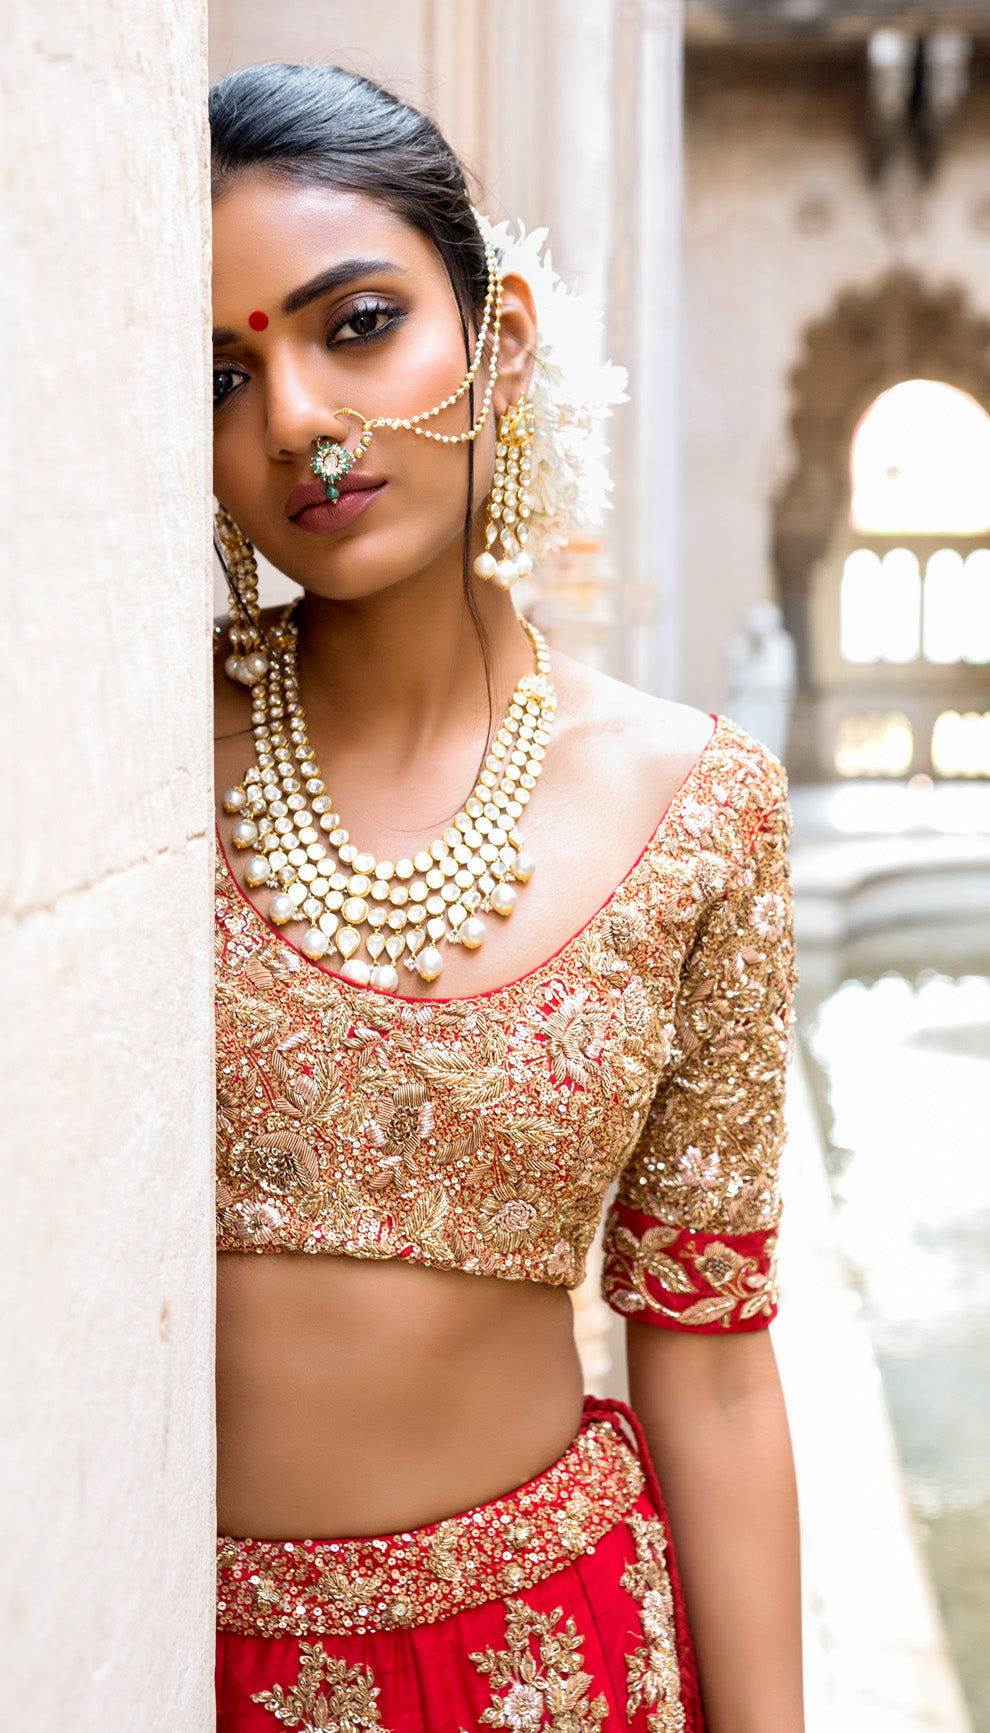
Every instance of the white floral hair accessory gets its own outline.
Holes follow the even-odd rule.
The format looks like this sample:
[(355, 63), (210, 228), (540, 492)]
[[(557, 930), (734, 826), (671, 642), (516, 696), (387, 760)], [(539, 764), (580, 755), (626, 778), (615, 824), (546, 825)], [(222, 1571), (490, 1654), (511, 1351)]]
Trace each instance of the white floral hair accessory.
[(535, 413), (530, 492), (531, 516), (526, 550), (535, 560), (557, 550), (576, 534), (588, 533), (601, 523), (612, 484), (606, 465), (608, 449), (600, 426), (615, 404), (627, 401), (625, 368), (599, 360), (602, 320), (599, 308), (587, 297), (568, 290), (552, 267), (545, 227), (527, 233), (521, 221), (515, 237), (506, 221), (495, 226), (479, 213), (481, 234), (498, 251), (500, 275), (520, 275), (531, 288), (537, 313), (537, 344), (533, 374), (527, 395)]

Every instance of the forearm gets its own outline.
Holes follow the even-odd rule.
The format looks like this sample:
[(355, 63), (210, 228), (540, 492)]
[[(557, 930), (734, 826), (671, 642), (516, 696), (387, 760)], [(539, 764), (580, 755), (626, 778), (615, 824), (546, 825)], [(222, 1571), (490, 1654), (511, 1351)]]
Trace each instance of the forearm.
[(641, 1325), (630, 1328), (630, 1392), (633, 1406), (643, 1425), (667, 1508), (697, 1656), (709, 1733), (802, 1733), (799, 1551), (796, 1494), (787, 1421), (768, 1337), (684, 1339)]

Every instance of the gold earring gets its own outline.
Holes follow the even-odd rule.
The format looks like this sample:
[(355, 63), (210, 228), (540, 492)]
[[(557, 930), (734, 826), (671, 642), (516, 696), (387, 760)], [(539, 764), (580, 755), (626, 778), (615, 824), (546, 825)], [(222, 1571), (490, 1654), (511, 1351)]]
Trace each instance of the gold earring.
[(229, 635), (231, 650), (224, 665), (228, 678), (251, 687), (264, 677), (269, 668), (269, 658), (263, 647), (260, 620), (257, 567), (252, 543), (221, 505), (214, 516), (215, 539), (224, 569), (229, 597)]
[(501, 417), (498, 424), (494, 478), (486, 507), (485, 550), (474, 562), (474, 571), (480, 578), (492, 580), (497, 587), (508, 589), (520, 577), (527, 576), (532, 570), (533, 561), (525, 551), (530, 515), (531, 451), (535, 422), (534, 408), (523, 394)]

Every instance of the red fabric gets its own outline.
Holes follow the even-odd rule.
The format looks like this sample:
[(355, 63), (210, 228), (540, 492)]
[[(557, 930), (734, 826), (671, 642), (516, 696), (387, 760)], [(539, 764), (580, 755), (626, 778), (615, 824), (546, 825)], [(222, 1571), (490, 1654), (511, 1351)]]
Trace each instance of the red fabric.
[[(696, 1660), (672, 1538), (668, 1544), (667, 1565), (673, 1600), (685, 1733), (704, 1733), (704, 1720)], [(624, 1437), (624, 1427), (631, 1429), (638, 1455), (646, 1477), (646, 1492), (653, 1508), (661, 1518), (669, 1537), (670, 1528), (660, 1488), (642, 1427), (633, 1410), (623, 1403), (609, 1399), (585, 1397), (584, 1420), (601, 1418), (608, 1419)]]
[[(507, 1601), (495, 1600), (432, 1624), (359, 1636), (267, 1637), (221, 1634), (217, 1640), (217, 1733), (271, 1733), (280, 1725), (338, 1733), (369, 1727), (380, 1733), (478, 1733), (487, 1726), (541, 1733), (565, 1722), (557, 1714), (571, 1711), (567, 1726), (595, 1733), (705, 1733), (696, 1670), (677, 1571), (668, 1541), (666, 1564), (673, 1601), (681, 1706), (652, 1700), (643, 1685), (643, 1656), (649, 1646), (650, 1597), (621, 1580), (638, 1565), (633, 1512), (609, 1531), (593, 1550)], [(633, 1511), (650, 1523), (664, 1511), (639, 1424), (624, 1405), (588, 1398), (585, 1420), (608, 1420), (628, 1445), (631, 1431), (648, 1482)], [(514, 1648), (509, 1622), (512, 1607), (534, 1616)], [(316, 1680), (299, 1692), (308, 1658)], [(568, 1656), (567, 1621), (573, 1621), (577, 1643)], [(480, 1667), (488, 1652), (502, 1661)]]
[(743, 1333), (767, 1328), (778, 1311), (775, 1272), (776, 1229), (743, 1233), (708, 1233), (670, 1226), (617, 1200), (609, 1213), (602, 1291), (609, 1306), (621, 1315), (664, 1328), (696, 1333)]

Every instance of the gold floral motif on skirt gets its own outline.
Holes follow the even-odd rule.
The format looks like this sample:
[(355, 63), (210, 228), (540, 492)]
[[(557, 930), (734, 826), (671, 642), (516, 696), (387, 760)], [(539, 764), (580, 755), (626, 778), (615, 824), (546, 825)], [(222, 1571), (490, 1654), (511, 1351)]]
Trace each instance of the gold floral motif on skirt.
[(490, 1678), (493, 1688), (491, 1705), (481, 1714), (480, 1725), (516, 1733), (598, 1733), (607, 1719), (608, 1706), (602, 1694), (589, 1701), (588, 1692), (593, 1680), (583, 1669), (581, 1642), (574, 1619), (568, 1619), (561, 1630), (562, 1608), (541, 1615), (520, 1600), (506, 1601), (506, 1650), (471, 1654), (470, 1658), (480, 1673)]
[[(370, 1668), (359, 1665), (348, 1667), (345, 1661), (328, 1655), (320, 1643), (304, 1644), (300, 1646), (300, 1671), (296, 1684), (287, 1692), (279, 1685), (253, 1696), (252, 1700), (270, 1712), (284, 1726), (301, 1729), (306, 1733), (363, 1733), (366, 1728), (388, 1733), (381, 1720), (377, 1705), (379, 1693)], [(320, 1688), (324, 1685), (330, 1689), (328, 1695)]]
[(680, 1693), (680, 1675), (675, 1636), (673, 1599), (666, 1561), (667, 1538), (662, 1522), (633, 1511), (625, 1518), (636, 1548), (636, 1561), (628, 1566), (621, 1580), (622, 1587), (638, 1602), (645, 1643), (626, 1657), (628, 1694), (627, 1713), (630, 1721), (638, 1709), (645, 1706), (648, 1733), (684, 1733), (684, 1714)]

